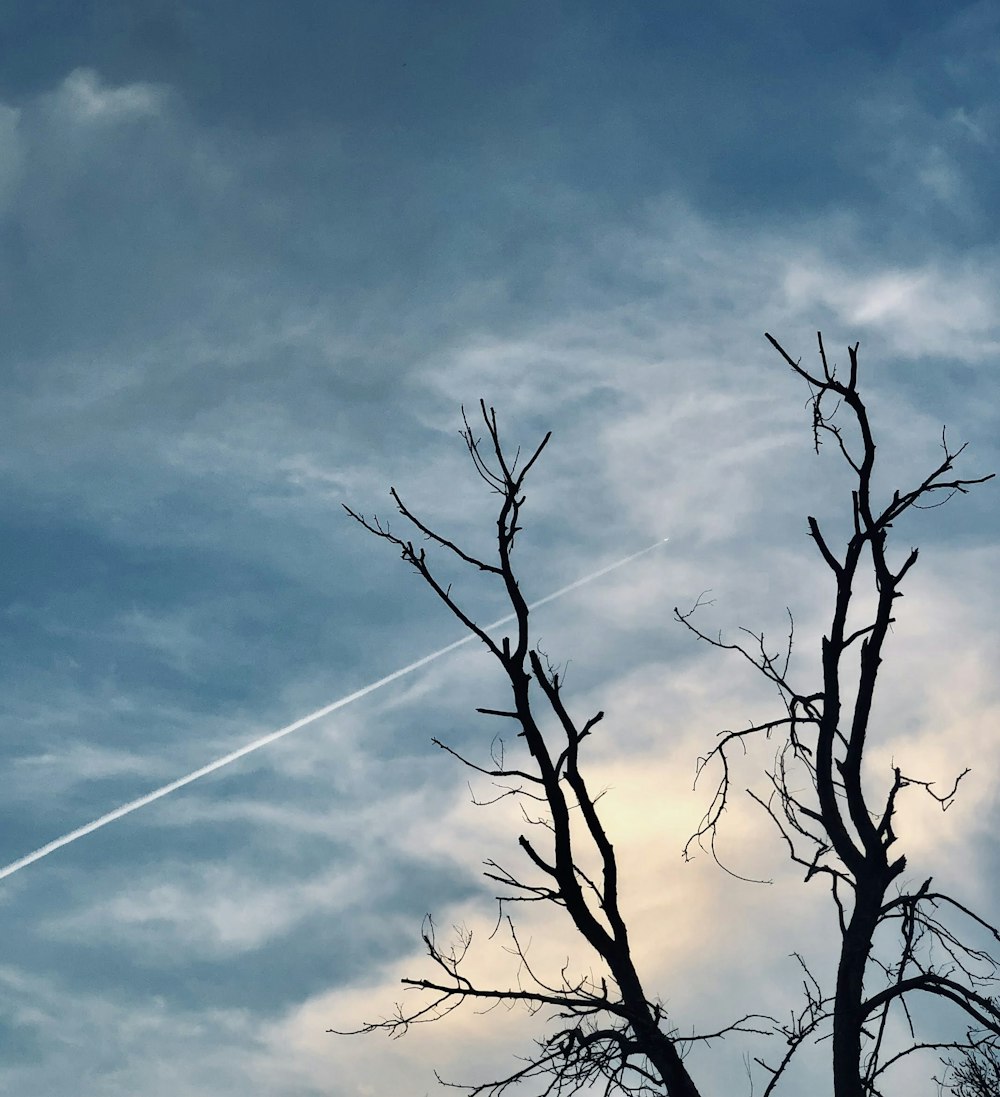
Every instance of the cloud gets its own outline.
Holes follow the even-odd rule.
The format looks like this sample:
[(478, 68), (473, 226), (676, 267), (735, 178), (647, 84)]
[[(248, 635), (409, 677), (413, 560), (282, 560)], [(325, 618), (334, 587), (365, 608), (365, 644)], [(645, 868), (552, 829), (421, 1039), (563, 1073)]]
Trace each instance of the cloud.
[(42, 793), (52, 802), (56, 802), (71, 788), (81, 782), (127, 776), (140, 776), (148, 781), (165, 772), (164, 761), (133, 751), (115, 750), (85, 743), (61, 744), (58, 751), (52, 750), (19, 758), (15, 764), (18, 770), (14, 791), (27, 799), (37, 800)]
[[(3, 1022), (18, 1035), (22, 1052), (6, 1055), (0, 1071), (0, 1080), (10, 1092), (37, 1093), (60, 1090), (71, 1077), (76, 1093), (120, 1097), (139, 1092), (155, 1097), (201, 1089), (237, 1084), (250, 1085), (263, 1056), (256, 1020), (249, 1011), (212, 1009), (180, 1011), (151, 994), (121, 1003), (66, 983), (62, 978), (46, 979), (28, 974), (9, 964), (0, 971), (4, 992)], [(110, 1050), (108, 1034), (114, 1033), (118, 1055)]]
[[(371, 32), (387, 14), (372, 8), (359, 32), (328, 45), (308, 19), (290, 29), (304, 62), (278, 74), (248, 45), (259, 23), (246, 18), (218, 57), (204, 27), (151, 74), (140, 63), (56, 72), (43, 92), (23, 90), (0, 110), (0, 205), (4, 219), (8, 446), (1, 457), (11, 592), (5, 604), (9, 843), (52, 837), (62, 812), (75, 824), (221, 753), (455, 638), (457, 625), (402, 567), (336, 513), (339, 500), (383, 515), (388, 484), (457, 539), (488, 549), (493, 500), (472, 475), (457, 435), (459, 402), (494, 401), (507, 438), (529, 445), (552, 427), (555, 436), (530, 488), (520, 558), (524, 589), (537, 596), (667, 534), (666, 549), (536, 615), (544, 648), (566, 668), (575, 711), (608, 713), (588, 755), (626, 871), (625, 894), (651, 985), (683, 1024), (711, 1024), (742, 1003), (788, 1009), (789, 949), (820, 957), (832, 917), (823, 888), (801, 888), (761, 812), (735, 799), (719, 845), (727, 865), (777, 881), (771, 888), (734, 882), (702, 855), (685, 867), (679, 855), (712, 786), (691, 787), (694, 763), (720, 729), (773, 710), (760, 684), (671, 624), (671, 611), (711, 587), (706, 628), (757, 627), (782, 640), (793, 608), (803, 677), (814, 673), (825, 576), (804, 534), (805, 512), (843, 529), (834, 454), (812, 455), (805, 392), (760, 338), (766, 328), (808, 362), (821, 326), (831, 353), (859, 338), (890, 490), (934, 456), (942, 418), (968, 434), (986, 470), (995, 447), (996, 262), (987, 186), (996, 121), (982, 28), (841, 22), (834, 50), (826, 23), (769, 23), (790, 66), (763, 81), (744, 33), (721, 53), (717, 25), (578, 18), (572, 33), (466, 35), (465, 24), (395, 22), (390, 40)], [(517, 864), (518, 816), (469, 806), (464, 771), (427, 743), (432, 734), (481, 759), (498, 727), (471, 711), (502, 696), (502, 683), (481, 650), (467, 652), (214, 781), (107, 830), (6, 892), (9, 1003), (35, 1042), (1, 1082), (12, 1093), (352, 1095), (430, 1090), (432, 1063), (463, 1080), (502, 1066), (538, 1029), (524, 1014), (458, 1017), (395, 1044), (338, 1040), (323, 1031), (391, 1008), (400, 974), (419, 970), (419, 920), (428, 909), (487, 934), (496, 912), (477, 873), (483, 855)], [(946, 817), (915, 789), (901, 816), (913, 862), (963, 877), (988, 854), (995, 600), (994, 511), (987, 490), (897, 532), (927, 544), (887, 662), (886, 745), (873, 759), (872, 782), (883, 781), (893, 758), (943, 783), (970, 752), (978, 764)], [(587, 963), (560, 923), (523, 920), (542, 964)], [(703, 1056), (722, 1091), (744, 1086), (741, 1057), (733, 1045)], [(487, 620), (503, 612), (501, 594), (467, 573), (454, 588)], [(740, 761), (740, 787), (759, 781), (771, 744)], [(481, 954), (488, 977), (512, 977), (498, 940)], [(941, 39), (961, 86), (953, 96), (930, 52)], [(667, 70), (675, 32), (699, 47)], [(989, 877), (957, 881), (990, 905)], [(827, 97), (815, 64), (846, 76)], [(759, 119), (781, 120), (761, 143)]]
[(988, 255), (981, 258), (972, 257), (955, 262), (941, 261), (908, 269), (867, 271), (832, 266), (814, 258), (808, 264), (796, 259), (785, 276), (785, 288), (791, 303), (799, 308), (819, 303), (834, 310), (842, 325), (862, 335), (872, 332), (892, 353), (912, 359), (943, 357), (975, 363), (988, 361), (1000, 347), (1000, 330), (991, 304), (1000, 287), (995, 260)]
[(128, 947), (148, 961), (184, 956), (187, 960), (230, 957), (255, 951), (268, 941), (287, 936), (300, 921), (317, 914), (327, 917), (343, 916), (361, 894), (374, 899), (379, 875), (359, 864), (325, 873), (311, 879), (278, 879), (269, 884), (261, 878), (259, 865), (242, 869), (211, 864), (168, 866), (160, 863), (150, 875), (119, 888), (114, 895), (68, 917), (49, 919), (45, 928), (47, 935), (77, 940), (99, 940), (112, 931), (119, 947)]
[(73, 71), (65, 79), (51, 100), (54, 111), (68, 116), (82, 125), (103, 124), (118, 124), (125, 120), (155, 115), (160, 112), (165, 94), (163, 90), (147, 83), (136, 83), (115, 87), (103, 84), (98, 74), (93, 69), (81, 68)]

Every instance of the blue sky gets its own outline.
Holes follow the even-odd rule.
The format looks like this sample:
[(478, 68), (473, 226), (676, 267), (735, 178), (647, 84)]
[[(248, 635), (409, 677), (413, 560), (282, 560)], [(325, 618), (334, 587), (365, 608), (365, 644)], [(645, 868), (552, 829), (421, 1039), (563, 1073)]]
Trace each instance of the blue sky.
[[(764, 891), (736, 884), (704, 860), (682, 867), (678, 851), (704, 806), (689, 788), (695, 760), (715, 731), (771, 703), (752, 680), (723, 668), (670, 622), (671, 608), (712, 587), (714, 624), (780, 628), (787, 603), (808, 636), (820, 627), (820, 567), (803, 536), (805, 513), (836, 514), (845, 481), (831, 461), (812, 457), (803, 392), (761, 337), (767, 329), (808, 360), (821, 327), (831, 350), (857, 341), (891, 482), (910, 479), (934, 459), (942, 422), (969, 444), (969, 472), (998, 469), (1000, 17), (992, 4), (593, 3), (195, 3), (41, 0), (0, 7), (0, 386), (1, 642), (0, 860), (4, 862), (454, 640), (457, 630), (388, 549), (367, 539), (339, 507), (386, 511), (388, 485), (458, 538), (486, 545), (491, 505), (464, 462), (459, 405), (495, 402), (507, 436), (526, 445), (555, 432), (530, 494), (522, 573), (533, 598), (669, 534), (670, 545), (539, 614), (543, 646), (570, 666), (581, 708), (604, 707), (615, 739), (595, 748), (620, 846), (633, 869), (631, 900), (653, 981), (684, 1023), (696, 1026), (757, 992), (784, 1010), (790, 935), (806, 950), (823, 942), (827, 897), (800, 889), (759, 818), (734, 808), (728, 852), (778, 882)], [(432, 734), (476, 751), (489, 735), (473, 708), (502, 696), (486, 657), (470, 648), (0, 881), (0, 1090), (24, 1097), (230, 1097), (341, 1097), (434, 1091), (433, 1067), (466, 1079), (531, 1040), (528, 1020), (464, 1017), (396, 1042), (338, 1039), (324, 1030), (391, 1011), (400, 975), (417, 972), (421, 916), (488, 926), (492, 911), (476, 866), (512, 846), (516, 823), (469, 806), (466, 778), (429, 745)], [(987, 487), (900, 532), (925, 547), (886, 682), (884, 764), (902, 750), (935, 775), (975, 762), (963, 801), (942, 820), (915, 806), (907, 826), (914, 858), (995, 912), (998, 743), (996, 487)], [(721, 1087), (745, 1084), (738, 1048), (716, 1049), (700, 1068)], [(485, 620), (504, 612), (498, 592), (469, 575), (456, 587)], [(926, 1075), (899, 1073), (898, 1093), (934, 1093)], [(538, 925), (539, 948), (565, 952), (573, 943)]]

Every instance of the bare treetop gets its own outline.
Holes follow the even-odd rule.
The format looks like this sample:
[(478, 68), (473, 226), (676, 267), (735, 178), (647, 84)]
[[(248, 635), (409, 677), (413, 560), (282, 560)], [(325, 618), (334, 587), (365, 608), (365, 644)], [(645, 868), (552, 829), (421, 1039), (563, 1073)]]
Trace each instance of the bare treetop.
[[(947, 809), (968, 769), (954, 774), (943, 793), (930, 778), (894, 765), (874, 798), (875, 775), (866, 773), (866, 755), (881, 733), (871, 714), (904, 580), (919, 558), (916, 547), (893, 552), (893, 524), (909, 511), (936, 507), (992, 477), (956, 477), (953, 466), (966, 447), (951, 449), (942, 430), (942, 460), (912, 485), (875, 498), (876, 441), (859, 385), (858, 345), (849, 348), (849, 376), (839, 379), (819, 338), (820, 370), (810, 372), (769, 334), (767, 338), (810, 392), (814, 450), (831, 437), (854, 482), (847, 502), (850, 534), (843, 545), (832, 544), (813, 515), (806, 518), (808, 532), (834, 584), (825, 635), (814, 667), (793, 665), (794, 620), (782, 650), (772, 652), (761, 633), (746, 629), (737, 643), (704, 634), (694, 622), (702, 601), (674, 617), (699, 640), (748, 661), (777, 690), (784, 710), (770, 720), (723, 732), (696, 766), (699, 776), (716, 769), (718, 781), (684, 854), (698, 843), (711, 850), (731, 796), (729, 752), (762, 736), (780, 742), (775, 765), (766, 773), (769, 792), (750, 794), (771, 819), (792, 862), (803, 868), (804, 881), (827, 880), (838, 924), (836, 985), (824, 991), (800, 952), (794, 954), (804, 998), (782, 1019), (751, 1012), (707, 1032), (684, 1035), (636, 966), (619, 892), (619, 862), (585, 766), (585, 739), (597, 733), (603, 711), (582, 718), (571, 711), (560, 672), (539, 649), (513, 560), (525, 499), (524, 483), (551, 438), (548, 433), (525, 460), (502, 445), (495, 409), (481, 402), (482, 437), (463, 414), (463, 438), (477, 475), (499, 499), (494, 558), (477, 558), (413, 513), (393, 487), (390, 493), (409, 535), (394, 533), (388, 523), (345, 508), (367, 531), (395, 546), (451, 613), (486, 646), (506, 676), (510, 706), (477, 711), (513, 725), (513, 742), (494, 736), (487, 761), (466, 757), (436, 738), (435, 745), (497, 786), (497, 798), (520, 802), (526, 829), (516, 839), (523, 862), (517, 869), (486, 861), (486, 877), (500, 887), (498, 928), (506, 932), (520, 972), (514, 986), (481, 986), (463, 968), (472, 933), (442, 945), (429, 915), (422, 936), (432, 974), (402, 981), (424, 997), (361, 1029), (401, 1035), (413, 1025), (439, 1019), (465, 1003), (522, 1005), (548, 1020), (535, 1048), (506, 1076), (462, 1088), (493, 1097), (517, 1088), (543, 1095), (576, 1093), (596, 1085), (601, 1092), (696, 1097), (701, 1093), (685, 1057), (692, 1048), (740, 1032), (780, 1042), (780, 1051), (755, 1055), (765, 1097), (777, 1091), (796, 1052), (806, 1043), (829, 1039), (834, 1097), (879, 1097), (887, 1071), (912, 1053), (929, 1050), (974, 1056), (961, 1062), (978, 1071), (1000, 1028), (995, 955), (973, 943), (982, 935), (1000, 942), (997, 929), (960, 899), (936, 890), (930, 878), (915, 886), (904, 881), (907, 862), (893, 825), (900, 795), (915, 787)], [(521, 903), (552, 904), (600, 959), (604, 973), (575, 978), (566, 964), (556, 980), (531, 966), (511, 912)], [(425, 544), (500, 582), (512, 609), (513, 635), (494, 640), (439, 579)], [(916, 995), (951, 1004), (969, 1028), (965, 1039), (919, 1032), (908, 1004)], [(890, 1036), (893, 1010), (908, 1024), (911, 1040), (900, 1043)], [(858, 433), (849, 441), (843, 419)]]

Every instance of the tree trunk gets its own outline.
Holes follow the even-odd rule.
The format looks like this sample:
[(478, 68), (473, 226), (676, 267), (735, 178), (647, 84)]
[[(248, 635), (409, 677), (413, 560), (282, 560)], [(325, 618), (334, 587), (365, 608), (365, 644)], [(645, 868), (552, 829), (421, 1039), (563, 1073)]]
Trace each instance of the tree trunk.
[(701, 1097), (700, 1092), (690, 1076), (673, 1041), (668, 1038), (658, 1029), (653, 1030), (648, 1041), (651, 1053), (649, 1057), (664, 1083), (665, 1089), (669, 1097)]
[(863, 1081), (861, 1068), (864, 986), (864, 977), (885, 890), (880, 881), (859, 881), (852, 915), (843, 938), (837, 977), (833, 1030), (834, 1097), (868, 1097), (868, 1088)]

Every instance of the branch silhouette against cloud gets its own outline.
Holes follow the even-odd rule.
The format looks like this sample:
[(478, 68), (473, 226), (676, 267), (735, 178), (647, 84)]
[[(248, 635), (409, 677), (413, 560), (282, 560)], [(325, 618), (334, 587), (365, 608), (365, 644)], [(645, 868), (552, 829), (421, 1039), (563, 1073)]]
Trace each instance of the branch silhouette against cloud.
[[(820, 888), (802, 888), (765, 813), (736, 797), (716, 841), (721, 861), (773, 886), (749, 886), (679, 852), (706, 807), (692, 770), (714, 730), (773, 711), (773, 685), (725, 668), (669, 616), (713, 588), (696, 622), (709, 635), (738, 620), (783, 636), (792, 606), (800, 652), (823, 635), (809, 513), (829, 538), (851, 536), (836, 507), (847, 481), (803, 452), (803, 408), (759, 333), (779, 332), (786, 348), (860, 340), (867, 405), (880, 430), (881, 491), (938, 462), (941, 423), (953, 424), (983, 470), (1000, 468), (997, 421), (997, 14), (988, 4), (910, 5), (904, 15), (850, 0), (837, 16), (782, 2), (755, 10), (723, 1), (669, 12), (661, 5), (304, 3), (295, 14), (260, 0), (242, 4), (80, 2), (6, 5), (0, 23), (10, 53), (0, 75), (1, 538), (3, 546), (1, 865), (453, 642), (455, 625), (402, 568), (386, 567), (339, 506), (369, 509), (397, 474), (404, 502), (476, 557), (488, 552), (495, 513), (465, 474), (456, 411), (485, 397), (514, 439), (554, 436), (535, 475), (519, 556), (528, 602), (670, 533), (671, 545), (537, 610), (535, 622), (581, 711), (609, 714), (587, 742), (621, 869), (621, 901), (648, 990), (697, 1033), (745, 1009), (785, 1016), (792, 938), (824, 988), (836, 973), (815, 960), (836, 925)], [(420, 918), (433, 909), (438, 926), (492, 924), (496, 909), (477, 860), (507, 858), (508, 803), (478, 812), (432, 737), (473, 758), (482, 732), (473, 709), (506, 707), (486, 654), (469, 645), (2, 880), (0, 1091), (26, 1095), (339, 1097), (434, 1090), (435, 1077), (495, 1076), (537, 1032), (521, 1014), (460, 1017), (388, 1045), (325, 1035), (375, 1016), (421, 959)], [(921, 547), (885, 665), (872, 771), (941, 780), (972, 765), (947, 813), (927, 795), (900, 797), (897, 831), (908, 855), (907, 895), (927, 879), (987, 915), (997, 910), (997, 509), (989, 486), (893, 532)], [(903, 1060), (883, 1077), (885, 1097), (936, 1094), (932, 1053)], [(731, 1058), (704, 1057), (704, 1091), (742, 1094), (748, 1085), (735, 1033)], [(478, 622), (509, 613), (502, 592), (455, 573), (454, 592)], [(518, 920), (542, 968), (566, 958), (535, 908)], [(805, 1050), (786, 1076), (788, 1092), (816, 1092), (817, 1064)], [(706, 981), (698, 943), (708, 923), (723, 980)], [(750, 784), (760, 759), (733, 758), (735, 788)], [(486, 977), (504, 979), (503, 955), (482, 959)]]

